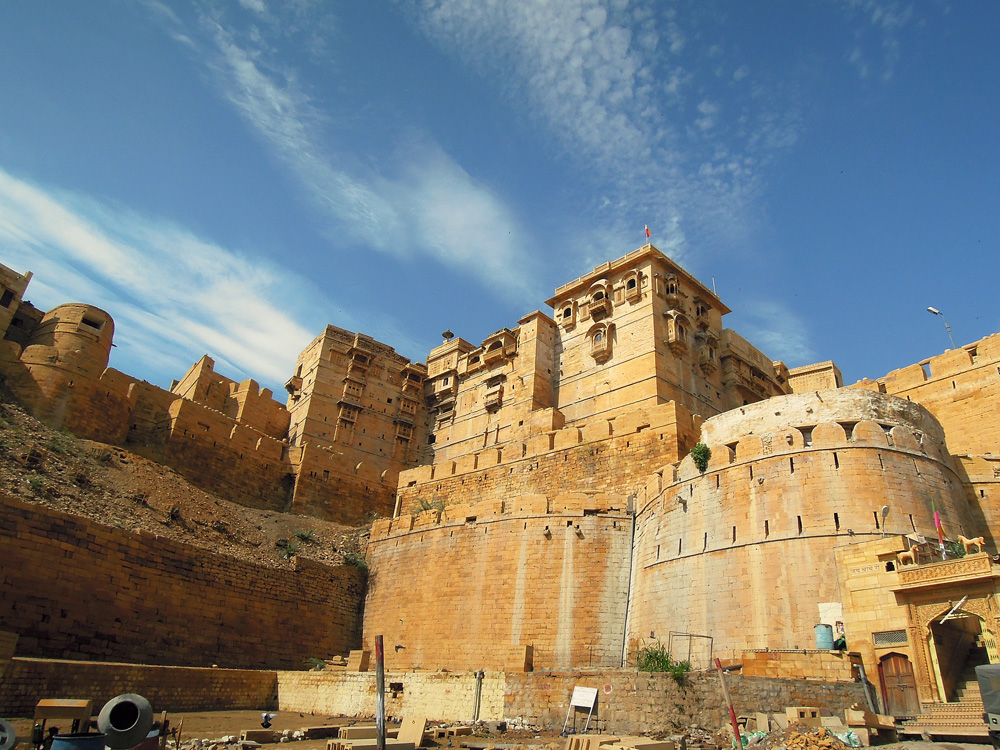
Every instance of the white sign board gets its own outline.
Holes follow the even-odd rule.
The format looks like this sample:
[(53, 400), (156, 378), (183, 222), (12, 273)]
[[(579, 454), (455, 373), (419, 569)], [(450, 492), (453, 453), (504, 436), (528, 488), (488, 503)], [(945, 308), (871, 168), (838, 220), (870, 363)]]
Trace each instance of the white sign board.
[(585, 687), (575, 686), (571, 699), (570, 705), (574, 707), (586, 708), (592, 710), (595, 706), (599, 689)]

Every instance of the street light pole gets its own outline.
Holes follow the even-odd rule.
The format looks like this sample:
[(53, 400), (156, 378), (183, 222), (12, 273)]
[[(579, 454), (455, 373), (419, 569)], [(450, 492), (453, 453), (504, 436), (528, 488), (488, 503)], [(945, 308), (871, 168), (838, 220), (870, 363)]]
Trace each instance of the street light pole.
[(928, 307), (927, 311), (935, 315), (940, 316), (945, 326), (953, 348), (957, 348), (952, 332), (951, 328), (947, 320), (941, 311), (933, 307)]

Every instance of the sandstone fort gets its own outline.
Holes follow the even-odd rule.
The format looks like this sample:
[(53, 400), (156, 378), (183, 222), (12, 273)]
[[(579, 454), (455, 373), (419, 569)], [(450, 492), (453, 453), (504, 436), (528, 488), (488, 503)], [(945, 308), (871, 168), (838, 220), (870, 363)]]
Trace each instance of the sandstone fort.
[[(421, 363), (366, 335), (328, 326), (301, 352), (281, 394), (218, 373), (208, 353), (165, 389), (108, 367), (115, 325), (109, 312), (81, 303), (40, 312), (24, 298), (31, 276), (0, 266), (0, 375), (17, 401), (37, 420), (81, 438), (123, 448), (174, 469), (193, 484), (242, 505), (370, 527), (367, 572), (300, 563), (292, 573), (260, 570), (154, 537), (106, 527), (10, 498), (3, 499), (0, 629), (18, 634), (17, 657), (295, 671), (303, 657), (372, 649), (375, 635), (385, 636), (388, 669), (407, 675), (459, 675), (484, 670), (500, 700), (531, 702), (541, 683), (516, 682), (538, 673), (558, 675), (633, 669), (638, 651), (656, 642), (703, 669), (717, 656), (750, 677), (856, 684), (863, 669), (887, 714), (918, 717), (957, 700), (973, 665), (1000, 661), (1000, 577), (995, 530), (1000, 530), (1000, 334), (847, 387), (833, 361), (790, 369), (723, 324), (729, 309), (715, 293), (654, 247), (647, 245), (556, 288), (543, 306), (474, 343), (448, 333)], [(282, 677), (288, 695), (324, 696), (326, 710), (348, 708), (349, 681), (332, 686), (310, 672)], [(153, 583), (174, 602), (201, 601), (199, 612), (179, 618), (166, 605), (151, 611), (130, 592)], [(816, 641), (824, 632), (847, 642), (844, 651)], [(486, 708), (502, 717), (515, 708)]]

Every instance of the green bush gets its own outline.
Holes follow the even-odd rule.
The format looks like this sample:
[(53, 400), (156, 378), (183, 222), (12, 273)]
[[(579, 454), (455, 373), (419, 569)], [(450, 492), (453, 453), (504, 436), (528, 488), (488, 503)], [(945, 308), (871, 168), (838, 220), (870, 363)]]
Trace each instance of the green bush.
[(367, 562), (365, 556), (357, 552), (345, 552), (343, 555), (343, 559), (346, 564), (355, 566), (364, 571), (368, 570)]
[(637, 657), (637, 667), (639, 671), (654, 672), (667, 672), (680, 685), (685, 685), (687, 678), (687, 673), (692, 669), (689, 661), (674, 661), (664, 644), (654, 643), (639, 650)]
[(698, 442), (692, 449), (690, 454), (696, 467), (703, 473), (706, 471), (711, 455), (711, 451), (709, 447), (703, 443)]
[(296, 556), (299, 550), (299, 543), (293, 540), (284, 545), (280, 549), (279, 554), (282, 559), (290, 559)]
[(412, 515), (415, 515), (421, 512), (431, 510), (435, 510), (444, 511), (444, 504), (442, 500), (431, 501), (421, 498), (417, 498), (418, 507), (413, 510)]
[(301, 529), (294, 532), (294, 536), (300, 540), (306, 542), (310, 542), (315, 540), (314, 529), (309, 529), (303, 530)]

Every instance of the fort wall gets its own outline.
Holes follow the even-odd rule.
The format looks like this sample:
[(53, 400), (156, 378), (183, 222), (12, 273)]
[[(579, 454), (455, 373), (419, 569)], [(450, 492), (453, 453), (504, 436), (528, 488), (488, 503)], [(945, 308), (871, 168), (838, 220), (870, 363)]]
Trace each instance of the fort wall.
[(852, 387), (872, 389), (920, 403), (936, 417), (948, 435), (948, 445), (952, 454), (992, 454), (1000, 442), (1000, 334), (994, 334), (965, 347), (951, 350), (923, 362), (893, 371), (877, 381), (863, 381)]
[(372, 648), (374, 634), (383, 634), (393, 669), (449, 670), (524, 669), (526, 646), (532, 646), (534, 669), (619, 666), (622, 652), (633, 525), (626, 509), (626, 497), (575, 493), (550, 497), (535, 495), (486, 500), (474, 506), (456, 506), (374, 523), (368, 550), (370, 575), (364, 625), (366, 647)]
[(397, 506), (405, 513), (422, 508), (420, 503), (446, 506), (476, 502), (480, 499), (564, 491), (613, 492), (627, 496), (643, 486), (647, 475), (665, 463), (679, 461), (697, 441), (700, 420), (680, 405), (671, 402), (649, 408), (630, 411), (611, 419), (597, 417), (584, 425), (541, 432), (526, 441), (488, 448), (452, 461), (419, 467), (400, 473)]
[(205, 354), (181, 379), (172, 384), (170, 391), (187, 400), (203, 404), (246, 426), (251, 427), (276, 440), (284, 440), (288, 431), (290, 416), (285, 407), (273, 399), (271, 389), (262, 389), (256, 381), (249, 379), (237, 382), (214, 371), (214, 360)]
[(994, 550), (998, 550), (998, 530), (1000, 530), (1000, 467), (1000, 455), (955, 456), (956, 469), (962, 480), (968, 503), (976, 521), (971, 536), (984, 536), (989, 547)]
[(707, 420), (701, 434), (713, 452), (706, 472), (699, 472), (690, 457), (654, 476), (639, 502), (636, 522), (635, 571), (629, 630), (630, 648), (635, 649), (649, 632), (675, 631), (713, 636), (715, 652), (735, 657), (745, 649), (809, 647), (814, 641), (813, 627), (830, 619), (842, 604), (833, 556), (834, 548), (882, 534), (880, 507), (888, 505), (891, 530), (936, 536), (931, 503), (935, 503), (951, 535), (976, 528), (959, 479), (943, 446), (943, 434), (925, 409), (904, 400), (848, 390), (780, 397)]
[(132, 663), (94, 662), (14, 658), (0, 685), (0, 714), (9, 717), (32, 716), (38, 701), (56, 695), (84, 696), (94, 701), (95, 712), (108, 701), (124, 692), (136, 692), (149, 700), (155, 711), (264, 710), (277, 708), (277, 674), (273, 671), (266, 671), (141, 665)]
[(4, 336), (8, 330), (23, 299), (23, 295), (32, 277), (32, 273), (21, 274), (5, 266), (0, 265), (0, 339)]
[(122, 660), (151, 664), (253, 668), (297, 668), (305, 657), (342, 654), (357, 646), (360, 636), (360, 612), (364, 589), (363, 573), (353, 566), (326, 567), (297, 558), (294, 570), (269, 568), (214, 554), (144, 532), (133, 533), (5, 497), (0, 497), (0, 546), (3, 550), (3, 571), (0, 577), (0, 628), (18, 633), (17, 655), (22, 656), (90, 660)]
[(291, 448), (291, 462), (296, 471), (290, 511), (297, 514), (311, 515), (346, 524), (369, 523), (373, 518), (390, 516), (395, 503), (396, 477), (374, 461), (360, 461), (356, 464), (348, 463), (340, 451), (311, 443), (299, 448)]

